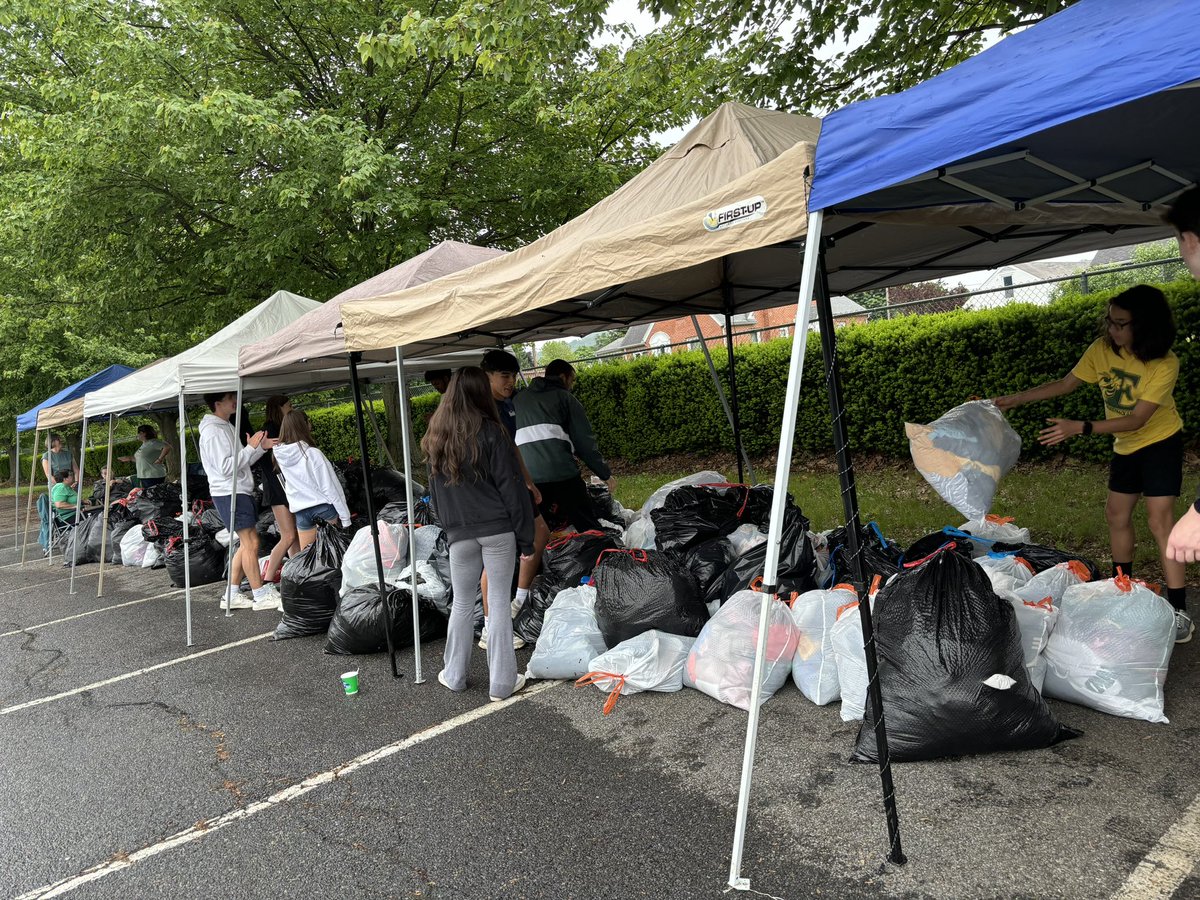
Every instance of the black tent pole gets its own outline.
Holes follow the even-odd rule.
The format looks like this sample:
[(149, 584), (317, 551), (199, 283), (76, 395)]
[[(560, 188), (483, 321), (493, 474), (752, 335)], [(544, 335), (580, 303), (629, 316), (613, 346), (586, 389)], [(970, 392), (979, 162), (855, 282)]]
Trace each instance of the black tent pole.
[(722, 260), (722, 295), (724, 310), (724, 317), (728, 372), (730, 386), (729, 397), (734, 439), (738, 470), (738, 484), (745, 483), (744, 461), (738, 400), (732, 329), (733, 299), (728, 270), (729, 264), (728, 256)]
[(853, 585), (861, 598), (859, 608), (868, 675), (868, 708), (877, 715), (874, 724), (884, 805), (890, 844), (887, 860), (902, 865), (907, 861), (902, 850), (899, 823), (889, 756), (881, 691), (878, 676), (877, 651), (859, 544), (859, 512), (853, 466), (851, 460), (836, 349), (835, 327), (832, 313), (823, 247), (819, 252), (818, 272), (815, 287), (817, 311), (831, 413), (834, 444), (838, 466), (844, 513), (847, 525), (847, 549), (851, 557)]
[[(393, 676), (397, 678), (404, 677), (398, 670), (392, 631), (392, 616), (388, 601), (388, 589), (385, 579), (380, 547), (379, 531), (374, 504), (366, 431), (362, 407), (362, 398), (358, 375), (357, 365), (361, 358), (361, 352), (352, 352), (348, 354), (352, 392), (359, 443), (367, 512), (376, 562), (379, 591), (383, 614), (386, 640)], [(416, 597), (412, 596), (412, 603), (416, 603)]]

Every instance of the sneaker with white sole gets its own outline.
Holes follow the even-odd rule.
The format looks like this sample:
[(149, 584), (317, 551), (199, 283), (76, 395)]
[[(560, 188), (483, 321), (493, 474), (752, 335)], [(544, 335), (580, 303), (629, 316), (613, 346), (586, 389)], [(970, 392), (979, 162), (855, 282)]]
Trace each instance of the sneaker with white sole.
[(485, 624), (482, 629), (478, 643), (478, 647), (481, 649), (486, 650), (488, 646), (488, 632), (486, 624)]
[[(487, 650), (488, 646), (488, 633), (486, 624), (481, 633), (478, 645), (480, 649)], [(513, 649), (518, 650), (526, 647), (526, 641), (514, 632), (513, 637)]]
[(512, 618), (515, 620), (524, 605), (524, 601), (519, 601), (515, 599), (511, 601), (510, 607)]
[(231, 599), (227, 594), (221, 598), (221, 608), (226, 610), (239, 609), (256, 609), (252, 595), (242, 592), (238, 592)]
[(253, 599), (252, 604), (253, 611), (270, 610), (282, 610), (282, 601), (281, 596), (273, 584), (264, 586), (264, 594), (258, 599)]
[(1189, 642), (1192, 638), (1195, 629), (1195, 625), (1191, 617), (1187, 611), (1183, 610), (1175, 610), (1175, 623), (1176, 627), (1175, 638), (1175, 643), (1179, 644)]
[[(518, 674), (515, 684), (509, 696), (514, 695), (523, 690), (526, 685), (526, 674)], [(506, 699), (506, 697), (489, 696), (492, 702), (500, 702)]]

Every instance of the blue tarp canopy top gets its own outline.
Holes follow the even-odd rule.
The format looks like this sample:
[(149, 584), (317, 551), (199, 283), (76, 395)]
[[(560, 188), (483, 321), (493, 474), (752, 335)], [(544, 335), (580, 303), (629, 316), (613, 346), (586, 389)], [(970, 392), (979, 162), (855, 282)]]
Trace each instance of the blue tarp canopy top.
[(82, 397), (88, 392), (97, 390), (123, 378), (136, 370), (123, 365), (113, 365), (65, 388), (41, 403), (18, 416), (16, 429), (20, 432), (30, 431), (36, 428), (38, 414), (41, 410), (52, 408)]
[(854, 104), (829, 115), (823, 122), (814, 168), (809, 210), (824, 210), (830, 288), (837, 293), (943, 277), (959, 272), (1172, 236), (1160, 217), (1168, 202), (1200, 178), (1200, 4), (1192, 0), (1082, 0), (1035, 26), (1013, 35), (946, 72), (907, 91)]

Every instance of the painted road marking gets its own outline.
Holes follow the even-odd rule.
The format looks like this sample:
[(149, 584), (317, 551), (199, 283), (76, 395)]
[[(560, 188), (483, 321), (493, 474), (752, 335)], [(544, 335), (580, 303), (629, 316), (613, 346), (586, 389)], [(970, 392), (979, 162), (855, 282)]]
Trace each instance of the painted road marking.
[(1181, 816), (1164, 834), (1150, 852), (1146, 855), (1120, 889), (1113, 895), (1112, 900), (1163, 900), (1172, 896), (1185, 881), (1200, 860), (1200, 796), (1197, 796)]
[(184, 589), (177, 589), (161, 594), (100, 608), (27, 627), (6, 632), (0, 634), (0, 638), (17, 635), (23, 635), (42, 628), (94, 615), (102, 612), (144, 603), (153, 600), (184, 593)]

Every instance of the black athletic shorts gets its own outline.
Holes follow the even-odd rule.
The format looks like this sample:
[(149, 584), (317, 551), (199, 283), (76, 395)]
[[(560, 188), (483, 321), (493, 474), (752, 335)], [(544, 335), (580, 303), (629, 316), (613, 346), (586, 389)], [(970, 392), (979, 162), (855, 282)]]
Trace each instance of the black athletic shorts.
[(1183, 445), (1182, 431), (1128, 454), (1113, 454), (1110, 464), (1108, 489), (1113, 492), (1125, 494), (1140, 494), (1147, 497), (1179, 497), (1182, 486)]
[(592, 508), (592, 503), (585, 484), (581, 477), (553, 482), (538, 482), (537, 486), (543, 497), (539, 508), (551, 533), (569, 526), (579, 533), (589, 530), (599, 530), (601, 526)]

